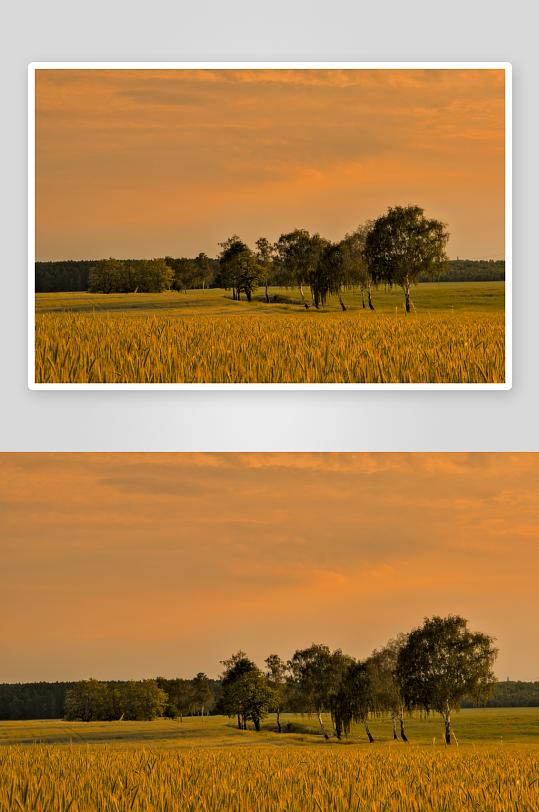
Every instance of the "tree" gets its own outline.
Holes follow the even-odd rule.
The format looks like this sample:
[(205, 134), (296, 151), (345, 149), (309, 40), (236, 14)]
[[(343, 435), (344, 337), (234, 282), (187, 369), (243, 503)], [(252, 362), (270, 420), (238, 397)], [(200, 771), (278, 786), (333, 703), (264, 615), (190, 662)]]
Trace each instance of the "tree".
[(196, 274), (197, 281), (202, 284), (203, 291), (207, 282), (211, 279), (213, 272), (209, 264), (209, 259), (205, 253), (202, 252), (195, 258)]
[[(338, 649), (332, 654), (327, 646), (313, 643), (310, 647), (302, 650), (297, 650), (288, 664), (290, 674), (287, 680), (292, 690), (292, 700), (301, 713), (316, 713), (324, 738), (329, 739), (322, 720), (322, 712), (329, 712), (333, 714), (334, 705), (333, 697), (338, 693), (343, 675), (353, 659)], [(340, 734), (337, 728), (336, 732), (339, 739)]]
[(107, 691), (107, 684), (98, 681), (94, 679), (78, 681), (72, 689), (67, 692), (65, 702), (66, 720), (73, 721), (75, 720), (87, 722), (94, 721), (101, 719), (103, 714), (103, 709), (106, 704), (105, 696)]
[(367, 663), (352, 661), (343, 675), (338, 690), (333, 699), (333, 713), (339, 738), (342, 730), (346, 736), (350, 733), (352, 722), (363, 722), (370, 743), (374, 742), (368, 726), (369, 713), (373, 710), (374, 700), (371, 680)]
[(259, 264), (263, 270), (258, 280), (264, 282), (265, 287), (266, 303), (269, 303), (268, 285), (272, 279), (274, 268), (275, 247), (265, 237), (257, 239), (256, 244), (258, 251), (256, 255)]
[(432, 710), (439, 713), (444, 718), (446, 743), (450, 744), (450, 716), (453, 709), (459, 710), (461, 701), (466, 695), (484, 703), (495, 688), (497, 682), (492, 670), (498, 651), (493, 646), (494, 638), (482, 633), (468, 631), (466, 620), (459, 616), (451, 615), (445, 618), (434, 616), (430, 619), (425, 618), (423, 626), (413, 630), (409, 635), (406, 643), (398, 652), (396, 674), (407, 709), (417, 707), (428, 713)]
[(240, 658), (235, 657), (227, 670), (222, 678), (223, 693), (217, 704), (218, 710), (230, 717), (238, 716), (238, 727), (245, 730), (249, 718), (254, 722), (256, 732), (260, 730), (260, 723), (267, 714), (269, 707), (276, 702), (276, 694), (258, 667), (244, 655)]
[(170, 704), (176, 708), (180, 717), (180, 721), (183, 722), (183, 716), (193, 709), (195, 702), (195, 689), (189, 680), (179, 678), (168, 680), (158, 676), (157, 681), (159, 687), (166, 692)]
[(123, 286), (124, 282), (123, 278), (125, 270), (124, 262), (111, 258), (107, 259), (103, 259), (98, 262), (90, 269), (89, 280), (89, 293), (103, 293), (108, 294), (119, 291)]
[(197, 267), (192, 260), (184, 257), (175, 259), (166, 256), (167, 263), (173, 271), (174, 275), (171, 284), (172, 289), (179, 291), (183, 290), (186, 295), (187, 289), (192, 287), (195, 282), (197, 274)]
[(367, 235), (371, 231), (374, 223), (371, 219), (358, 226), (354, 231), (347, 234), (342, 242), (342, 247), (344, 263), (344, 276), (346, 280), (346, 286), (351, 287), (359, 286), (361, 292), (363, 309), (365, 309), (365, 290), (367, 290), (369, 310), (374, 310), (371, 297), (372, 278), (365, 255), (365, 244)]
[(240, 300), (242, 291), (246, 294), (247, 301), (251, 301), (253, 292), (257, 289), (259, 276), (263, 275), (263, 269), (258, 263), (252, 251), (237, 236), (235, 234), (225, 242), (220, 244), (223, 249), (219, 257), (220, 270), (214, 281), (216, 285), (227, 290), (232, 288), (234, 300)]
[(400, 727), (400, 734), (403, 741), (407, 741), (404, 729), (404, 716), (405, 704), (396, 675), (397, 660), (400, 649), (406, 644), (407, 634), (401, 633), (395, 639), (391, 639), (383, 648), (373, 651), (368, 661), (368, 667), (375, 709), (382, 713), (389, 712), (392, 720), (394, 740), (398, 738), (396, 730), (396, 720), (399, 719)]
[(203, 672), (199, 672), (193, 680), (194, 690), (195, 688), (194, 702), (195, 706), (201, 708), (202, 721), (204, 721), (204, 707), (213, 699), (214, 695), (209, 685), (209, 679)]
[(139, 682), (133, 681), (107, 684), (93, 679), (86, 681), (79, 681), (66, 696), (66, 718), (70, 720), (91, 721), (103, 720), (108, 721), (122, 718), (128, 721), (150, 720), (162, 714), (168, 700), (166, 693), (158, 687), (156, 680), (148, 679)]
[(270, 686), (275, 692), (276, 702), (277, 726), (280, 734), (282, 731), (280, 720), (280, 712), (286, 686), (286, 681), (285, 676), (287, 669), (286, 663), (276, 654), (271, 654), (265, 661), (267, 667), (266, 678)]
[[(297, 229), (287, 234), (282, 234), (275, 245), (275, 249), (281, 266), (281, 271), (285, 287), (298, 287), (305, 307), (309, 309), (303, 291), (303, 285), (309, 285), (313, 289), (316, 285), (315, 276), (321, 250), (330, 243), (317, 233), (311, 236), (307, 230)], [(317, 309), (319, 305), (313, 296), (313, 303)]]
[(447, 224), (434, 219), (425, 218), (423, 209), (417, 206), (410, 205), (405, 207), (388, 208), (388, 213), (378, 218), (366, 237), (364, 254), (375, 285), (382, 282), (389, 286), (398, 285), (404, 290), (405, 296), (406, 312), (410, 313), (410, 287), (412, 283), (417, 284), (420, 273), (432, 279), (439, 278), (448, 260), (445, 248), (450, 235), (444, 230)]

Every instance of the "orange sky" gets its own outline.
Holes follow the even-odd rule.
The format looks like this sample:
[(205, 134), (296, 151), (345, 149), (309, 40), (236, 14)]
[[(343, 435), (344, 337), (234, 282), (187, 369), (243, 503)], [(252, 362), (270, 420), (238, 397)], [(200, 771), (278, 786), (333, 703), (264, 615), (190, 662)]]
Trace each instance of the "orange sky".
[(0, 454), (2, 550), (0, 574), (0, 682), (48, 680), (144, 678), (157, 675), (191, 677), (201, 669), (214, 677), (221, 669), (219, 662), (241, 648), (261, 666), (271, 652), (286, 658), (315, 640), (362, 658), (396, 634), (421, 624), (425, 615), (459, 613), (469, 620), (470, 629), (497, 636), (500, 653), (495, 671), (501, 679), (539, 680), (539, 648), (537, 639), (539, 548), (539, 454), (44, 454)]
[(504, 75), (502, 70), (36, 70), (36, 260), (122, 258), (207, 254), (213, 257), (220, 251), (218, 244), (237, 232), (252, 248), (260, 235), (272, 240), (298, 226), (337, 241), (360, 223), (384, 214), (389, 206), (415, 204), (424, 208), (427, 215), (448, 223), (451, 238), (447, 249), (451, 257), (504, 258)]

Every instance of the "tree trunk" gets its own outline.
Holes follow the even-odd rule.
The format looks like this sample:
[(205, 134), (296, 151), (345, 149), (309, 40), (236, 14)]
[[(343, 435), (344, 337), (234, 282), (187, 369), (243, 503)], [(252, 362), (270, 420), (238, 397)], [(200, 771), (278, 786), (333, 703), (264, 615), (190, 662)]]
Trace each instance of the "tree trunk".
[(371, 286), (369, 281), (367, 288), (368, 296), (368, 301), (370, 311), (375, 309), (373, 305), (372, 306), (371, 295)]
[(403, 715), (403, 711), (401, 707), (399, 714), (400, 727), (401, 733), (401, 737), (404, 742), (405, 742), (409, 741), (405, 735), (404, 728)]
[(204, 720), (204, 707), (202, 704), (201, 711), (202, 723)]
[(253, 721), (255, 726), (255, 729), (258, 733), (260, 730), (260, 719), (257, 717), (253, 717)]
[(280, 710), (278, 705), (277, 708), (277, 720), (278, 732), (282, 734), (282, 730), (280, 722)]
[(341, 307), (343, 311), (346, 311), (346, 308), (342, 300), (340, 289), (338, 292), (338, 297)]
[(409, 293), (410, 289), (410, 283), (408, 277), (406, 277), (406, 282), (404, 286), (406, 309), (406, 314), (410, 313), (410, 297)]
[(396, 730), (396, 721), (395, 714), (392, 709), (391, 712), (391, 716), (393, 728), (393, 736), (394, 740), (398, 739), (397, 733)]
[(182, 711), (180, 711), (180, 721), (183, 722), (183, 718)]
[(364, 310), (366, 308), (365, 301), (365, 297), (364, 288), (363, 284), (360, 284), (360, 287), (362, 299), (362, 306)]
[(446, 711), (442, 714), (444, 719), (446, 744), (448, 745), (451, 743), (450, 734), (450, 710), (449, 705), (446, 699)]
[(266, 303), (270, 303), (270, 301), (268, 293), (268, 285), (266, 281), (265, 289), (266, 299)]
[(321, 716), (321, 712), (318, 712), (317, 716), (318, 716), (319, 723), (321, 727), (323, 734), (326, 740), (330, 739), (326, 732), (323, 724)]
[(251, 301), (252, 294), (250, 290), (247, 290), (246, 293), (246, 297), (248, 302), (252, 302)]
[(302, 287), (302, 285), (300, 285), (299, 288), (303, 303), (306, 309), (310, 308), (306, 302)]
[(204, 293), (204, 279), (203, 281), (203, 284), (202, 287)]
[(242, 730), (242, 723), (240, 714), (238, 714), (238, 729)]
[(370, 732), (368, 725), (367, 718), (365, 718), (364, 723), (367, 735), (370, 743), (372, 743), (375, 741), (374, 740)]

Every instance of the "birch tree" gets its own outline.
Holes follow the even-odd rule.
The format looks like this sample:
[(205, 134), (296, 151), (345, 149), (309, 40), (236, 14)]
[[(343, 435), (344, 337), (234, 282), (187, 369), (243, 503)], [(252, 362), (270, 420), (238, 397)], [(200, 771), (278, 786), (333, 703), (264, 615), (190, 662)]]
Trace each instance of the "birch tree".
[(434, 219), (424, 218), (424, 209), (411, 205), (406, 207), (388, 208), (388, 213), (376, 220), (365, 241), (365, 257), (375, 285), (381, 282), (391, 287), (395, 285), (400, 286), (405, 294), (406, 313), (410, 313), (410, 288), (412, 284), (417, 284), (420, 274), (428, 275), (431, 279), (439, 278), (446, 266), (448, 259), (445, 248), (450, 235), (445, 230), (446, 224)]
[(280, 734), (282, 731), (280, 717), (281, 707), (286, 686), (286, 680), (287, 664), (276, 654), (272, 654), (264, 661), (267, 667), (266, 676), (269, 685), (274, 691), (276, 699), (276, 704), (277, 726)]
[(397, 662), (399, 651), (407, 643), (407, 635), (401, 632), (396, 638), (390, 640), (383, 648), (373, 651), (369, 659), (370, 675), (375, 706), (381, 713), (388, 712), (391, 717), (393, 729), (393, 738), (397, 739), (396, 723), (399, 719), (401, 740), (408, 742), (404, 728), (404, 718), (405, 704), (396, 675)]
[[(275, 246), (281, 267), (281, 271), (285, 287), (298, 287), (305, 309), (309, 307), (306, 301), (303, 289), (305, 285), (313, 288), (319, 257), (322, 250), (329, 242), (318, 234), (310, 235), (308, 231), (303, 229), (296, 229), (289, 233), (281, 235)], [(318, 308), (319, 304), (313, 297), (313, 305)]]
[(365, 254), (365, 245), (367, 236), (373, 227), (375, 221), (367, 220), (364, 224), (360, 224), (354, 231), (346, 234), (342, 242), (342, 249), (347, 285), (351, 287), (359, 287), (361, 292), (363, 309), (366, 309), (365, 298), (365, 292), (367, 292), (369, 310), (375, 309), (372, 303), (371, 290), (373, 282)]
[(203, 672), (199, 672), (193, 680), (194, 690), (195, 688), (194, 704), (201, 709), (201, 713), (202, 721), (204, 721), (204, 707), (213, 699), (214, 695), (209, 685), (209, 679)]
[(275, 266), (274, 260), (275, 258), (275, 246), (271, 244), (267, 238), (263, 237), (256, 240), (256, 245), (258, 250), (256, 255), (257, 260), (263, 271), (260, 277), (260, 281), (264, 283), (265, 289), (266, 303), (269, 303), (268, 287), (269, 283), (273, 284), (273, 274)]
[(444, 619), (438, 616), (424, 619), (424, 625), (410, 632), (406, 644), (398, 651), (396, 674), (407, 709), (417, 707), (423, 709), (427, 714), (431, 711), (438, 712), (444, 720), (446, 744), (451, 744), (450, 720), (452, 711), (460, 709), (460, 701), (467, 695), (484, 704), (495, 688), (497, 681), (492, 669), (498, 650), (492, 646), (495, 638), (479, 632), (472, 632), (467, 629), (467, 621), (460, 616), (450, 615)]
[[(313, 643), (310, 647), (302, 650), (297, 650), (288, 664), (289, 672), (288, 683), (291, 689), (292, 700), (299, 712), (309, 714), (315, 712), (325, 739), (330, 739), (323, 724), (322, 715), (325, 711), (332, 713), (333, 703), (333, 698), (339, 691), (343, 675), (353, 659), (339, 649), (332, 654), (327, 646)], [(340, 738), (338, 730), (336, 735)]]
[(367, 662), (353, 661), (349, 665), (341, 680), (338, 692), (334, 699), (334, 716), (337, 729), (348, 735), (353, 723), (363, 722), (370, 744), (374, 742), (368, 725), (369, 715), (374, 707), (374, 700), (370, 675)]

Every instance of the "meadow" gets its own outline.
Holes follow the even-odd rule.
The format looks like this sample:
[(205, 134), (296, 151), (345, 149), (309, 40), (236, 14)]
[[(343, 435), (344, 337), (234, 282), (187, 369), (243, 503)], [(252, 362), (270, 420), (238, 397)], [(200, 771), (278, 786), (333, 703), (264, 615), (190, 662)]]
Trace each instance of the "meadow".
[(374, 720), (370, 725), (376, 743), (369, 744), (360, 726), (353, 730), (350, 738), (340, 743), (333, 739), (326, 743), (316, 732), (316, 720), (284, 715), (284, 734), (274, 733), (274, 717), (269, 717), (261, 733), (237, 730), (231, 720), (219, 717), (137, 723), (68, 723), (57, 721), (0, 723), (0, 811), (31, 810), (38, 812), (138, 811), (143, 812), (268, 812), (272, 810), (338, 812), (436, 810), (477, 810), (537, 812), (539, 808), (539, 708), (464, 710), (454, 717), (455, 743), (447, 748), (443, 742), (443, 726), (440, 719), (408, 720), (409, 745), (392, 739), (391, 725), (387, 720)]
[(405, 315), (402, 291), (375, 291), (375, 311), (362, 310), (359, 292), (342, 294), (348, 310), (342, 313), (336, 298), (329, 300), (324, 308), (304, 310), (298, 292), (271, 288), (269, 305), (260, 291), (251, 302), (236, 302), (222, 290), (167, 292), (160, 294), (36, 294), (36, 332), (35, 379), (37, 383), (144, 383), (502, 383), (505, 379), (504, 282), (487, 283), (425, 283), (414, 288), (412, 314)]

